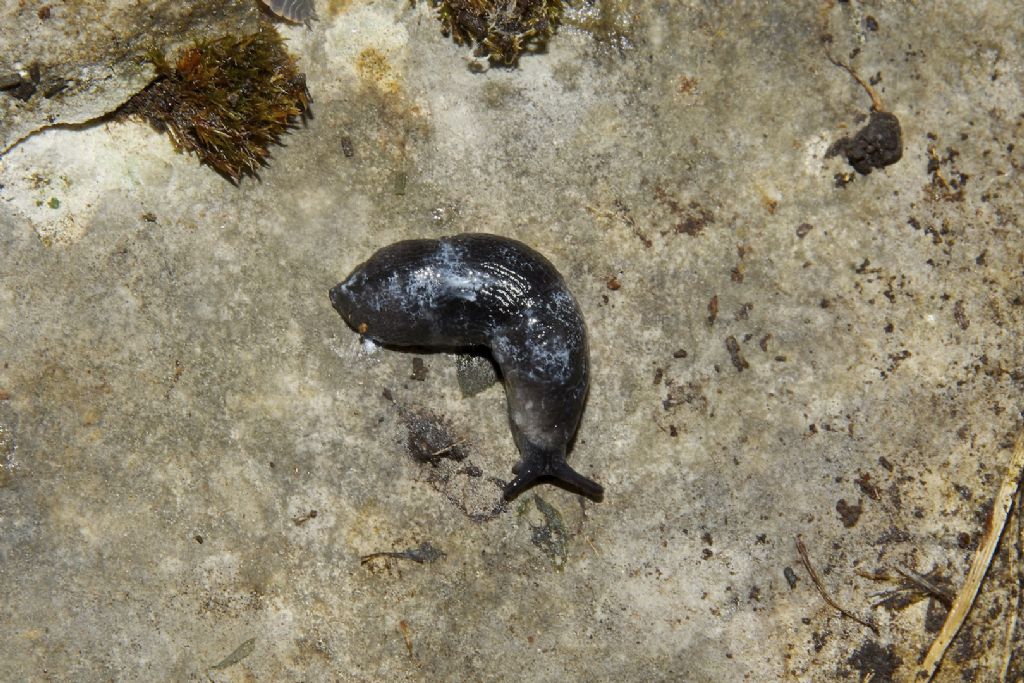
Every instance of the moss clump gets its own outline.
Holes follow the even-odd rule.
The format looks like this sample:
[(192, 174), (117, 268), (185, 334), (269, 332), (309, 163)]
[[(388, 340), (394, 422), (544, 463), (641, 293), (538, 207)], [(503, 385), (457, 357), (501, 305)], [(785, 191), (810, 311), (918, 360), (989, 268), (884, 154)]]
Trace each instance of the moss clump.
[(279, 137), (308, 114), (311, 101), (303, 74), (298, 72), (294, 58), (285, 49), (281, 38), (272, 27), (263, 27), (255, 33), (239, 37), (230, 35), (209, 41), (198, 41), (181, 51), (172, 65), (160, 53), (150, 56), (157, 70), (157, 79), (127, 103), (120, 113), (144, 117), (158, 130), (166, 131), (178, 152), (190, 152), (236, 184), (246, 174), (254, 176), (261, 166), (265, 166), (270, 144), (279, 144)]
[(477, 44), (475, 54), (479, 57), (485, 56), (493, 62), (509, 65), (515, 64), (523, 51), (541, 48), (555, 31), (563, 13), (563, 0), (428, 0), (431, 6), (437, 8), (444, 35), (450, 35), (457, 44)]

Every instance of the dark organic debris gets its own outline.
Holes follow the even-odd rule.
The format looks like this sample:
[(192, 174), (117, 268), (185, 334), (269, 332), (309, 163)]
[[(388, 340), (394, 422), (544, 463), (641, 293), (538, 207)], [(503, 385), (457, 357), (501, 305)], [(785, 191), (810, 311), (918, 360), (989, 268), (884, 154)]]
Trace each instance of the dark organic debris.
[(879, 635), (879, 629), (872, 619), (868, 619), (862, 618), (838, 604), (827, 592), (817, 572), (811, 563), (808, 552), (805, 545), (799, 535), (796, 538), (796, 546), (802, 562), (819, 594), (826, 603), (846, 617), (870, 629), (875, 635)]
[(407, 434), (407, 449), (410, 456), (423, 466), (421, 470), (427, 483), (473, 520), (480, 522), (492, 519), (507, 509), (506, 504), (499, 494), (507, 482), (485, 475), (480, 467), (468, 460), (475, 452), (471, 444), (457, 434), (448, 419), (425, 409), (407, 407), (400, 404), (389, 390), (384, 390), (384, 398), (394, 404)]
[(450, 36), (458, 44), (476, 44), (476, 57), (487, 57), (491, 62), (514, 66), (524, 51), (534, 51), (542, 48), (547, 40), (555, 31), (563, 13), (563, 0), (428, 0), (431, 6), (437, 9), (443, 33)]
[(850, 504), (844, 499), (840, 499), (835, 506), (838, 513), (845, 528), (851, 528), (856, 525), (861, 515), (863, 508), (859, 500), (856, 504)]
[(655, 186), (654, 195), (659, 204), (671, 214), (672, 227), (661, 231), (661, 235), (678, 234), (685, 234), (692, 237), (697, 237), (710, 225), (715, 222), (715, 217), (713, 212), (694, 200), (684, 202), (678, 199), (660, 186)]
[(714, 324), (717, 318), (719, 309), (718, 295), (713, 295), (709, 301), (707, 308), (708, 312), (707, 322), (709, 326)]
[(22, 101), (28, 101), (36, 92), (41, 81), (41, 68), (38, 63), (33, 63), (25, 73), (11, 73), (0, 77), (0, 90), (7, 92), (11, 96)]
[(742, 355), (740, 345), (734, 336), (731, 335), (725, 339), (725, 345), (730, 357), (732, 363), (737, 371), (741, 372), (750, 367), (749, 364)]
[(861, 491), (871, 499), (876, 501), (880, 499), (880, 494), (876, 485), (871, 482), (871, 475), (866, 472), (861, 472), (859, 476), (854, 480), (857, 484)]
[(951, 608), (954, 598), (949, 581), (938, 568), (933, 568), (928, 574), (922, 575), (902, 567), (895, 567), (898, 578), (886, 572), (865, 576), (877, 581), (894, 581), (898, 585), (893, 589), (876, 593), (874, 597), (881, 598), (873, 604), (891, 610), (900, 611), (925, 599), (929, 599), (939, 604), (947, 610)]
[(708, 402), (702, 383), (697, 381), (690, 381), (678, 383), (671, 378), (664, 383), (667, 388), (666, 398), (662, 400), (662, 406), (665, 411), (670, 411), (681, 405), (687, 405), (703, 414), (707, 414)]
[(360, 557), (360, 563), (365, 564), (377, 558), (390, 558), (410, 560), (419, 564), (432, 563), (447, 556), (444, 552), (427, 541), (417, 547), (395, 552), (376, 552)]
[(315, 9), (314, 0), (264, 0), (266, 4), (276, 15), (288, 20), (297, 23), (308, 23), (318, 19)]
[[(876, 81), (868, 82), (850, 65), (836, 59), (830, 51), (831, 36), (823, 36), (826, 55), (832, 64), (843, 69), (861, 86), (871, 99), (871, 109), (868, 124), (858, 131), (852, 138), (844, 137), (836, 141), (826, 153), (826, 157), (842, 154), (856, 172), (867, 176), (874, 168), (880, 168), (896, 163), (901, 159), (903, 150), (901, 126), (897, 117), (886, 110), (878, 93), (871, 85)], [(836, 173), (836, 187), (843, 187), (852, 180), (851, 176)]]
[(442, 458), (457, 461), (465, 460), (469, 453), (463, 446), (464, 439), (459, 438), (446, 418), (426, 410), (418, 411), (407, 409), (401, 409), (400, 416), (407, 430), (407, 446), (410, 456), (419, 463), (436, 465)]
[(898, 118), (892, 113), (881, 111), (872, 111), (868, 123), (852, 137), (844, 137), (835, 142), (826, 153), (828, 157), (839, 155), (845, 156), (849, 164), (860, 174), (867, 175), (874, 169), (892, 165), (901, 159), (903, 149), (901, 127)]
[(199, 41), (181, 51), (172, 65), (160, 54), (150, 55), (158, 75), (156, 80), (126, 103), (118, 113), (120, 117), (140, 116), (160, 131), (166, 131), (178, 152), (191, 152), (235, 184), (245, 175), (255, 176), (260, 167), (265, 166), (270, 144), (279, 144), (280, 137), (295, 125), (297, 119), (308, 115), (311, 101), (303, 74), (297, 71), (295, 60), (285, 49), (281, 38), (272, 27), (264, 26), (255, 33), (240, 37), (229, 35), (210, 41)]
[(300, 526), (312, 519), (315, 519), (318, 515), (318, 511), (314, 509), (307, 512), (293, 517), (292, 520), (296, 526)]
[(894, 680), (894, 675), (902, 663), (902, 659), (896, 655), (894, 645), (884, 647), (875, 641), (869, 639), (848, 658), (847, 662), (861, 674), (860, 681), (871, 675), (871, 680), (880, 683), (889, 683)]

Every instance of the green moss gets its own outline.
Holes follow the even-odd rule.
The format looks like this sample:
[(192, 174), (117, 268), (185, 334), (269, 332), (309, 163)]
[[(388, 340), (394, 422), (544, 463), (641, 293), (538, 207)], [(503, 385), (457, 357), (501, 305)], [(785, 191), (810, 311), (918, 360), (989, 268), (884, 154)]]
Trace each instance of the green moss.
[(523, 51), (539, 49), (555, 31), (563, 13), (563, 0), (428, 0), (431, 6), (437, 8), (444, 35), (450, 35), (457, 44), (476, 44), (476, 56), (486, 57), (493, 62), (509, 65), (515, 64)]
[(264, 26), (255, 33), (241, 37), (229, 35), (210, 41), (198, 41), (181, 51), (172, 64), (160, 54), (151, 55), (158, 77), (152, 84), (131, 99), (120, 114), (141, 116), (159, 130), (167, 132), (177, 151), (193, 153), (235, 184), (245, 175), (255, 176), (260, 167), (265, 166), (270, 144), (279, 144), (280, 136), (308, 114), (311, 101), (303, 74), (298, 72), (294, 59), (285, 49), (281, 38), (272, 27)]

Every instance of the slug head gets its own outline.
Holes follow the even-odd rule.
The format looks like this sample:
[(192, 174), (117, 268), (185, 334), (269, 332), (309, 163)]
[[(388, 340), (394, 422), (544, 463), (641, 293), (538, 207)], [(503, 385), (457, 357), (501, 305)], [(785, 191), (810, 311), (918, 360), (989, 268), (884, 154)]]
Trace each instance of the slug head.
[(371, 300), (373, 293), (367, 290), (374, 289), (368, 284), (363, 268), (359, 268), (345, 280), (334, 287), (330, 291), (330, 298), (332, 305), (350, 327), (361, 334), (367, 333), (371, 322), (376, 322), (374, 312), (366, 303)]
[(396, 257), (387, 247), (359, 266), (343, 281), (330, 290), (330, 297), (333, 307), (353, 330), (380, 343), (398, 345), (417, 345), (426, 341), (429, 328), (424, 329), (424, 321), (418, 319), (411, 308), (416, 299), (410, 299), (409, 284), (410, 260)]

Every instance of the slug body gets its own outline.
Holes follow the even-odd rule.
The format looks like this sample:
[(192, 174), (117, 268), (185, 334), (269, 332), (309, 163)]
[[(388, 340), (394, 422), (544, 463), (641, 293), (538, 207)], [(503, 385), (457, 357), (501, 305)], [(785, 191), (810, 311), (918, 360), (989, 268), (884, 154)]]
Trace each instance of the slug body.
[(446, 238), (401, 241), (380, 249), (330, 292), (331, 303), (350, 327), (372, 340), (388, 345), (442, 348), (481, 346), (489, 348), (504, 377), (512, 433), (522, 459), (513, 471), (517, 476), (503, 490), (508, 500), (539, 480), (554, 480), (574, 491), (600, 501), (603, 487), (573, 470), (566, 462), (566, 451), (576, 432), (587, 395), (589, 380), (589, 357), (585, 324), (577, 305), (559, 273), (547, 259), (518, 241), (488, 234), (465, 234)]

